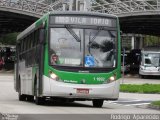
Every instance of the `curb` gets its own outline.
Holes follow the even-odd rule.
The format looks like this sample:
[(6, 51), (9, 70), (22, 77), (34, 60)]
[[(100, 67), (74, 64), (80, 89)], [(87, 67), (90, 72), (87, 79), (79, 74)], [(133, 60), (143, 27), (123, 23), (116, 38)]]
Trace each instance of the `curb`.
[(156, 105), (149, 104), (148, 107), (149, 108), (153, 109), (160, 110), (160, 106)]

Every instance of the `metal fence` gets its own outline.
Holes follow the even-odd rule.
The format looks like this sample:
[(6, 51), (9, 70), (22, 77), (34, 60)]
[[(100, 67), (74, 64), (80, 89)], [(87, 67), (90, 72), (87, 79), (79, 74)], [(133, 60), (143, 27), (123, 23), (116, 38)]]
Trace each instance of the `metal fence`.
[[(160, 11), (160, 0), (86, 0), (87, 2), (89, 1), (91, 2), (91, 6), (85, 6), (88, 7), (88, 10), (93, 11), (105, 13), (114, 14), (118, 15), (126, 13), (136, 13), (141, 12), (145, 13), (146, 12), (151, 12)], [(58, 10), (59, 11), (63, 10), (63, 4), (70, 4), (69, 0), (0, 0), (0, 7), (4, 7), (29, 12), (41, 15), (50, 11)]]
[(51, 4), (47, 4), (45, 1), (41, 0), (37, 1), (31, 0), (33, 1), (29, 0), (0, 0), (0, 7), (4, 7), (10, 9), (14, 9), (26, 12), (30, 12), (30, 13), (42, 15), (50, 11), (58, 10), (62, 10), (59, 8), (62, 8), (62, 2), (61, 0), (57, 0), (53, 3)]
[(92, 0), (92, 11), (103, 12), (101, 13), (117, 14), (117, 15), (125, 13), (143, 12), (146, 13), (144, 12), (160, 11), (160, 1), (158, 0)]

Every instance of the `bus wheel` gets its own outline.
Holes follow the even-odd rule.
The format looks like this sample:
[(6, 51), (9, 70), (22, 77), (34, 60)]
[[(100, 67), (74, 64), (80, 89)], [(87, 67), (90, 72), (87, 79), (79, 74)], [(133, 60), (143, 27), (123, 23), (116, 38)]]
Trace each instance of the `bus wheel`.
[(31, 101), (30, 102), (34, 101), (34, 96), (32, 96), (28, 95), (27, 97), (27, 101)]
[(43, 105), (45, 101), (46, 100), (42, 97), (37, 97), (36, 95), (35, 99), (35, 103), (38, 105)]
[(103, 105), (104, 100), (98, 99), (94, 99), (93, 101), (92, 99), (93, 107), (96, 107), (101, 108)]
[(26, 99), (26, 95), (21, 95), (21, 93), (19, 93), (19, 101), (25, 101)]

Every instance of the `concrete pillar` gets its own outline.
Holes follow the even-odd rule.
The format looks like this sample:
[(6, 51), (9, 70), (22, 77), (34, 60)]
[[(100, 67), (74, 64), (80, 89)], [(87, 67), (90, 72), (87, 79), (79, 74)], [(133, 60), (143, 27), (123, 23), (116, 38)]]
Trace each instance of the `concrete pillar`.
[(85, 2), (84, 1), (85, 0), (79, 2), (79, 11), (85, 11)]
[(160, 9), (160, 1), (158, 0), (157, 1), (157, 9)]
[(69, 5), (69, 11), (72, 11), (73, 9), (73, 0), (70, 0)]
[(67, 9), (67, 4), (65, 3), (63, 3), (63, 11), (66, 11)]
[(135, 47), (135, 37), (133, 35), (131, 38), (131, 49), (134, 49)]
[[(66, 3), (66, 1), (69, 5), (69, 11), (87, 11), (91, 9), (91, 0), (73, 0), (67, 1), (69, 0), (64, 0), (64, 3)], [(63, 10), (65, 10), (65, 4), (63, 6)]]
[(145, 37), (141, 36), (140, 41), (140, 48), (138, 49), (142, 49), (144, 46), (144, 38)]
[(135, 49), (139, 49), (140, 45), (140, 36), (136, 36), (135, 39), (135, 43), (134, 47)]
[(134, 48), (137, 49), (142, 49), (144, 44), (143, 36), (141, 35), (137, 36), (135, 39), (135, 43)]

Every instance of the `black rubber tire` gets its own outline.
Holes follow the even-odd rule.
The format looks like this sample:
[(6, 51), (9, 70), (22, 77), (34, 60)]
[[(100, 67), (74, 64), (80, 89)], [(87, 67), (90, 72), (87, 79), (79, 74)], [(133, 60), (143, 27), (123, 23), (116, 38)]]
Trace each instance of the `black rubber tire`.
[(101, 108), (103, 105), (104, 100), (98, 99), (94, 99), (93, 101), (92, 99), (93, 107)]
[(34, 101), (34, 96), (28, 95), (27, 97), (27, 101), (31, 101), (30, 102)]
[(19, 101), (25, 101), (26, 99), (26, 95), (21, 95), (21, 93), (19, 93)]
[(36, 105), (44, 105), (45, 101), (46, 100), (42, 97), (37, 97), (36, 95), (35, 100)]

